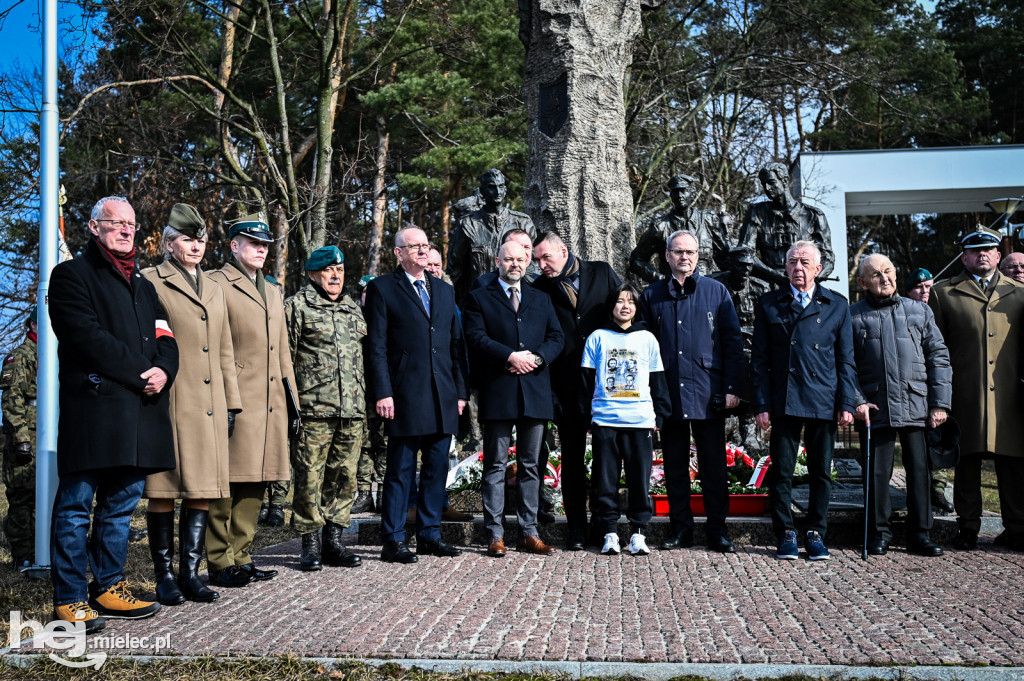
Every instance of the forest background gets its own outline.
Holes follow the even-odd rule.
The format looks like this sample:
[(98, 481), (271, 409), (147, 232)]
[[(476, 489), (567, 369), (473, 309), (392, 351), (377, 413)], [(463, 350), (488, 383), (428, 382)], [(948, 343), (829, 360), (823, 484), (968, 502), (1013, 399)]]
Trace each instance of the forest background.
[[(219, 267), (228, 255), (225, 223), (241, 214), (264, 210), (277, 237), (266, 269), (292, 294), (304, 281), (302, 264), (311, 249), (335, 243), (345, 252), (348, 288), (364, 274), (391, 270), (390, 235), (407, 223), (417, 224), (445, 253), (454, 202), (474, 192), (480, 172), (495, 166), (506, 174), (513, 207), (520, 208), (528, 126), (521, 94), (524, 49), (518, 38), (517, 0), (122, 0), (102, 2), (62, 0), (62, 56), (60, 73), (61, 177), (69, 198), (64, 213), (72, 253), (84, 247), (90, 207), (102, 195), (125, 195), (136, 209), (142, 264), (159, 261), (159, 239), (171, 205), (180, 201), (195, 204), (213, 227), (205, 267)], [(792, 164), (799, 152), (1022, 143), (1024, 16), (1016, 0), (847, 0), (669, 0), (646, 14), (625, 89), (628, 169), (636, 222), (669, 205), (663, 183), (675, 172), (699, 176), (705, 185), (698, 202), (741, 219), (747, 203), (758, 197), (757, 170), (772, 159)], [(0, 325), (0, 350), (18, 343), (38, 285), (38, 115), (42, 75), (29, 65), (0, 72)], [(849, 219), (847, 235), (851, 263), (864, 252), (887, 252), (902, 272), (920, 265), (937, 271), (956, 254), (955, 236), (994, 215), (891, 215)]]

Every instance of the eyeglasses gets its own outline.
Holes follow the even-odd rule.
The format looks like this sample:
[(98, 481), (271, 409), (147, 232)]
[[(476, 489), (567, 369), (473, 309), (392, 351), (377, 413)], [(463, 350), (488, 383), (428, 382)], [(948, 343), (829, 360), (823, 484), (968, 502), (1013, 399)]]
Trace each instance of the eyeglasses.
[(118, 229), (122, 229), (126, 228), (132, 231), (136, 231), (138, 226), (137, 223), (134, 223), (121, 220), (107, 219), (97, 219), (96, 222), (106, 222), (113, 223), (114, 227)]
[(691, 250), (674, 249), (669, 251), (672, 254), (676, 257), (682, 257), (687, 256), (692, 257), (697, 255), (697, 251)]
[(431, 247), (430, 244), (410, 244), (412, 245), (398, 246), (398, 248), (402, 248), (407, 250), (411, 252), (415, 251), (420, 252), (425, 252), (429, 251)]

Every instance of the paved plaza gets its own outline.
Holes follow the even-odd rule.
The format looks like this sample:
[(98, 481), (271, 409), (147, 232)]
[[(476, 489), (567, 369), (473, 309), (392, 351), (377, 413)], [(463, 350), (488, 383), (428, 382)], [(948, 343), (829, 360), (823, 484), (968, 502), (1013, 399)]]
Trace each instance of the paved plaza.
[(141, 621), (111, 621), (105, 633), (171, 637), (167, 655), (259, 656), (290, 653), (310, 657), (409, 658), (455, 660), (725, 663), (797, 665), (1024, 665), (1024, 594), (1021, 589), (1024, 555), (997, 548), (983, 535), (980, 550), (968, 553), (950, 551), (943, 557), (930, 559), (909, 555), (899, 548), (864, 562), (857, 547), (835, 548), (829, 562), (776, 561), (773, 546), (740, 544), (736, 555), (711, 554), (702, 548), (654, 553), (646, 557), (600, 556), (596, 550), (541, 557), (510, 552), (505, 559), (487, 558), (481, 545), (469, 546), (459, 559), (428, 557), (408, 566), (381, 563), (377, 546), (352, 544), (365, 563), (358, 569), (326, 568), (320, 573), (298, 571), (299, 540), (267, 548), (258, 555), (260, 565), (281, 570), (277, 579), (236, 590), (222, 588), (219, 602), (166, 608), (155, 618)]

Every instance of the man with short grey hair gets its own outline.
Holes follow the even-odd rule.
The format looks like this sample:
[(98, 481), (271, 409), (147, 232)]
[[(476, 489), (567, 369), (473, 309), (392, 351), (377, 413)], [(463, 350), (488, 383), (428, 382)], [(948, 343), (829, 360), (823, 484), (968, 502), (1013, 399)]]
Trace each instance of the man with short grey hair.
[(1019, 282), (1024, 283), (1024, 253), (1016, 252), (1011, 252), (1002, 258), (999, 264), (999, 269), (1001, 273)]

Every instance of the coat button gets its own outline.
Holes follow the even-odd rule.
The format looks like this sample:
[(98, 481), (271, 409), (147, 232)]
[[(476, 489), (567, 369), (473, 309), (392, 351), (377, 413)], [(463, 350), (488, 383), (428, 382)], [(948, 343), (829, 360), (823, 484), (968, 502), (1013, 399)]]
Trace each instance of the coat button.
[(816, 323), (821, 324), (821, 318), (817, 318)]
[(815, 350), (819, 349), (819, 344), (815, 344), (814, 347)]
[(204, 346), (202, 350), (204, 351), (202, 352), (208, 352), (208, 347)]
[(275, 380), (273, 376), (272, 377), (271, 375), (269, 380), (272, 382)]
[(273, 407), (271, 407), (273, 406), (269, 407), (269, 412), (272, 412), (273, 411)]
[(996, 387), (992, 386), (990, 387), (990, 391), (994, 391)]
[(207, 320), (207, 316), (205, 314), (201, 316), (201, 321), (205, 321)]
[(520, 348), (524, 348), (525, 346), (525, 344), (521, 342), (519, 345)]
[(794, 346), (798, 343), (794, 340), (792, 342), (791, 340), (791, 345)]
[(796, 370), (795, 367), (791, 367), (790, 370), (791, 373), (795, 373)]
[(991, 332), (987, 335), (990, 337), (993, 337), (994, 335), (995, 334)]
[(203, 380), (205, 384), (209, 384), (211, 381), (210, 377)]
[(521, 318), (517, 318), (517, 322), (522, 323), (523, 321), (523, 319)]
[(991, 365), (994, 364), (994, 360), (989, 360), (989, 362), (987, 362)]
[(147, 336), (143, 336), (143, 341), (148, 341), (148, 337)]
[(270, 351), (273, 351), (274, 350), (274, 346), (272, 344), (270, 347)]
[(210, 416), (214, 415), (213, 414), (213, 412), (211, 411), (207, 411), (207, 415)]

